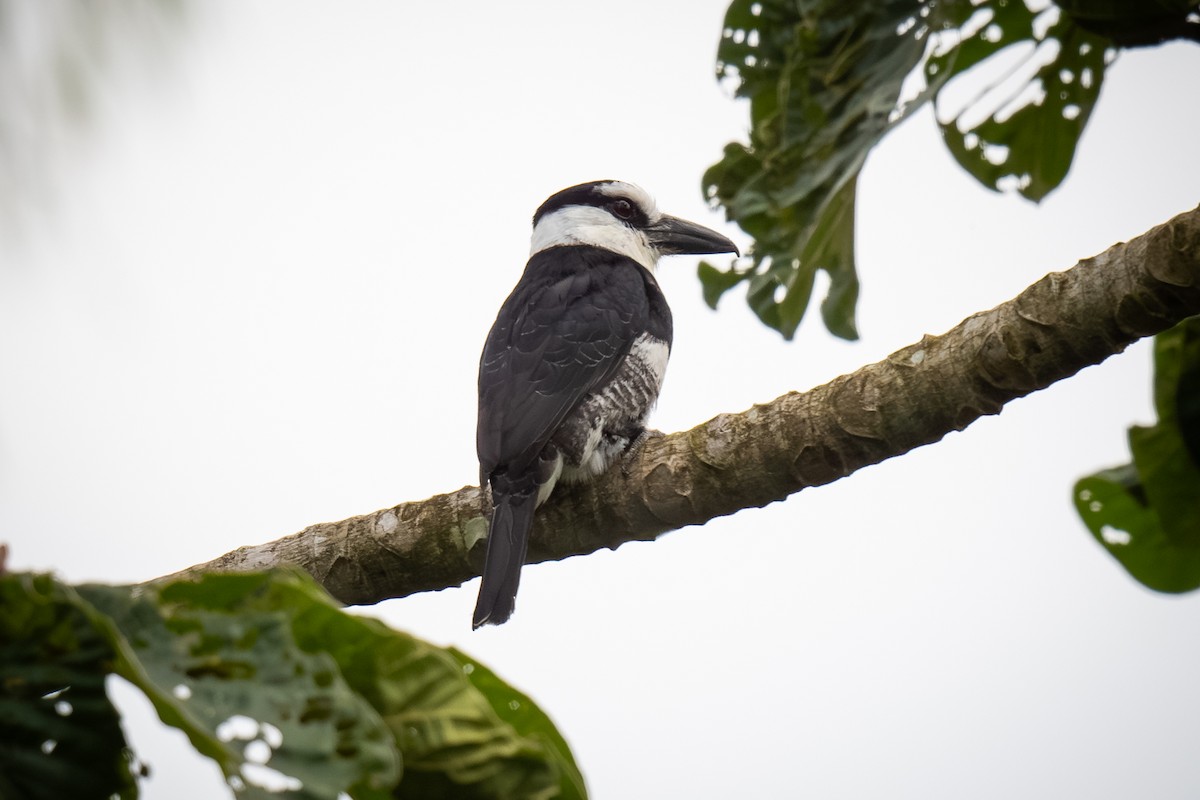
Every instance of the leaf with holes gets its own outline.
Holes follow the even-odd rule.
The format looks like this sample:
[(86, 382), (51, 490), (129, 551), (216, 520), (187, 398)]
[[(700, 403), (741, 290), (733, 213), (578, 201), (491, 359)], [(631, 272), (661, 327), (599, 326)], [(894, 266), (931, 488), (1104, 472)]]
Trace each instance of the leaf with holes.
[[(342, 793), (361, 799), (385, 800), (400, 775), (393, 737), (373, 708), (349, 687), (330, 654), (301, 648), (293, 626), (297, 617), (313, 605), (334, 605), (312, 581), (290, 573), (217, 575), (150, 588), (83, 586), (78, 592), (111, 618), (127, 639), (145, 674), (134, 683), (157, 690), (149, 694), (165, 723), (182, 725), (198, 750), (215, 758), (242, 798), (279, 796), (272, 789), (287, 788), (289, 797), (334, 800)], [(297, 589), (288, 595), (293, 605), (282, 607), (274, 585), (289, 584)]]
[[(1038, 201), (1060, 184), (1070, 168), (1079, 139), (1095, 105), (1111, 51), (1109, 40), (1080, 28), (1073, 19), (1052, 6), (1035, 14), (1024, 3), (995, 0), (979, 5), (970, 23), (973, 31), (954, 46), (927, 59), (925, 74), (947, 82), (1012, 47), (1023, 46), (1029, 51), (1009, 75), (986, 87), (948, 120), (942, 107), (944, 92), (938, 93), (938, 119), (948, 148), (962, 166), (988, 188), (1000, 190), (1010, 183), (1027, 198)], [(1031, 68), (1035, 72), (1020, 79)]]
[(1200, 464), (1194, 459), (1181, 427), (1195, 425), (1196, 401), (1193, 393), (1200, 387), (1200, 317), (1194, 317), (1158, 336), (1155, 341), (1155, 404), (1159, 419), (1154, 427), (1134, 426), (1128, 434), (1134, 463), (1081, 479), (1075, 486), (1075, 506), (1086, 525), (1101, 544), (1142, 584), (1162, 592), (1185, 592), (1200, 588)]
[[(704, 195), (755, 240), (745, 260), (725, 270), (704, 262), (699, 273), (706, 302), (714, 308), (725, 291), (747, 283), (747, 302), (763, 322), (791, 339), (811, 300), (816, 274), (825, 270), (831, 283), (821, 309), (828, 330), (844, 339), (858, 338), (854, 313), (859, 288), (853, 248), (854, 187), (868, 152), (894, 127), (935, 96), (944, 141), (958, 163), (991, 190), (1012, 187), (1036, 202), (1057, 187), (1068, 173), (1116, 46), (1138, 46), (1173, 39), (1200, 39), (1198, 0), (1119, 0), (1104, 3), (1076, 0), (1055, 5), (1006, 0), (886, 0), (874, 3), (842, 3), (835, 0), (734, 0), (728, 9), (718, 50), (717, 75), (750, 103), (750, 141), (730, 143), (702, 179)], [(953, 113), (945, 113), (948, 80), (967, 88), (990, 68), (1001, 67), (1000, 51), (1019, 56), (1016, 45), (1027, 50), (1018, 66)], [(909, 77), (924, 77), (924, 88), (909, 90), (903, 86)]]
[[(391, 796), (395, 798), (502, 798), (516, 800), (584, 797), (583, 792), (567, 793), (563, 787), (583, 784), (567, 747), (543, 713), (528, 698), (503, 683), (475, 661), (473, 669), (493, 678), (488, 691), (504, 693), (505, 701), (521, 697), (525, 715), (544, 721), (544, 727), (523, 727), (518, 721), (497, 712), (493, 701), (462, 668), (469, 659), (457, 651), (438, 648), (373, 620), (346, 613), (334, 605), (305, 575), (286, 580), (275, 580), (243, 603), (250, 609), (290, 609), (293, 616), (292, 629), (297, 643), (304, 651), (325, 651), (336, 661), (347, 684), (379, 713), (403, 754), (404, 776)], [(313, 592), (320, 592), (320, 602), (314, 602)]]
[[(305, 574), (283, 570), (261, 574), (217, 574), (152, 586), (85, 586), (73, 591), (48, 577), (10, 576), (0, 580), (0, 665), (0, 733), (16, 746), (0, 750), (0, 797), (92, 797), (95, 787), (124, 798), (137, 796), (116, 714), (102, 691), (109, 671), (124, 677), (148, 695), (164, 723), (183, 729), (198, 752), (216, 760), (240, 798), (337, 798), (345, 794), (358, 800), (441, 797), (528, 800), (586, 798), (584, 783), (563, 738), (533, 702), (462, 653), (436, 647), (371, 620), (347, 614)], [(404, 755), (406, 771), (399, 788), (398, 748)]]
[(829, 331), (848, 340), (856, 338), (855, 310), (858, 288), (853, 242), (855, 183), (867, 153), (891, 127), (928, 97), (928, 92), (916, 96), (908, 106), (900, 101), (903, 79), (921, 62), (929, 29), (929, 8), (916, 0), (892, 0), (869, 4), (848, 4), (826, 0), (736, 0), (729, 6), (718, 54), (718, 75), (737, 84), (737, 94), (751, 101), (750, 142), (727, 144), (722, 160), (708, 169), (703, 180), (706, 197), (725, 206), (728, 216), (755, 239), (749, 269), (721, 271), (706, 263), (700, 272), (706, 300), (714, 307), (719, 296), (741, 282), (748, 282), (747, 301), (762, 321), (791, 339), (809, 305), (817, 271), (826, 271), (831, 285), (821, 307)]

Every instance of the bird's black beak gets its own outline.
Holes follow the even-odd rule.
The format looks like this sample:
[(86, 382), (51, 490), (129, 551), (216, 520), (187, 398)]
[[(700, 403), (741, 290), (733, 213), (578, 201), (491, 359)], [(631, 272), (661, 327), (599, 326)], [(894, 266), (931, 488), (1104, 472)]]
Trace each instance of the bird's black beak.
[(667, 215), (663, 215), (658, 221), (645, 229), (651, 244), (662, 254), (710, 254), (731, 252), (740, 255), (738, 248), (730, 239), (710, 229), (688, 221)]

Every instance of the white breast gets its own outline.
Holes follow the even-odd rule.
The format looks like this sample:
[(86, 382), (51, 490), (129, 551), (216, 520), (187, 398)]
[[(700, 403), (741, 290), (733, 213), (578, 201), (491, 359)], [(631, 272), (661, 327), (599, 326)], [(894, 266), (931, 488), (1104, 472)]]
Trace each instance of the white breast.
[(670, 351), (667, 343), (648, 334), (642, 334), (633, 343), (630, 353), (630, 358), (645, 365), (649, 376), (652, 377), (655, 397), (661, 389), (667, 366)]
[(554, 438), (565, 458), (562, 478), (569, 482), (587, 480), (604, 472), (621, 457), (631, 443), (633, 434), (643, 429), (659, 394), (669, 357), (669, 349), (666, 342), (643, 333), (634, 342), (624, 362), (612, 382), (599, 392), (588, 397), (564, 423)]

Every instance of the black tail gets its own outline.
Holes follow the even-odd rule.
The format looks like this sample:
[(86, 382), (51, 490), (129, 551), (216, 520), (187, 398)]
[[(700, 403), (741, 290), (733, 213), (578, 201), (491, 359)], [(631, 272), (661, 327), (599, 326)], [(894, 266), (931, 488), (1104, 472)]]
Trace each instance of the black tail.
[(493, 491), (493, 514), (490, 521), (485, 563), (478, 598), (473, 617), (473, 630), (487, 624), (501, 624), (509, 619), (514, 609), (521, 568), (524, 563), (536, 502), (537, 491), (515, 494)]

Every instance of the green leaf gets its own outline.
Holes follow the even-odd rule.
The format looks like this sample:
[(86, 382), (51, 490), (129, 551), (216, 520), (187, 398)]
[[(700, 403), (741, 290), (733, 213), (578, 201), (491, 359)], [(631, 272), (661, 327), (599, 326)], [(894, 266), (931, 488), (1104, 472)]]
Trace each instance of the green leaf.
[(455, 654), (414, 641), (410, 646), (394, 641), (379, 643), (383, 655), (395, 665), (385, 688), (392, 696), (388, 708), (382, 708), (386, 721), (396, 734), (406, 758), (406, 772), (395, 797), (422, 800), (433, 798), (484, 798), (526, 800), (576, 796), (559, 792), (564, 784), (564, 764), (548, 743), (525, 735), (497, 713), (487, 697), (475, 687)]
[[(1197, 343), (1200, 333), (1194, 323), (1189, 323), (1181, 335), (1170, 344), (1181, 351), (1178, 358), (1179, 370), (1174, 389), (1174, 408), (1176, 415), (1176, 422), (1184, 447), (1194, 464), (1200, 465), (1200, 356)], [(1171, 392), (1170, 385), (1161, 387), (1160, 391)]]
[(546, 714), (527, 696), (505, 683), (489, 669), (456, 648), (449, 648), (448, 652), (457, 660), (472, 686), (486, 698), (495, 713), (521, 736), (539, 742), (553, 758), (558, 768), (560, 777), (558, 797), (564, 800), (582, 800), (587, 797), (584, 780), (565, 740)]
[(705, 261), (701, 261), (698, 268), (698, 276), (702, 285), (703, 297), (708, 306), (715, 310), (721, 296), (727, 291), (744, 279), (745, 275), (734, 270), (722, 271)]
[[(155, 686), (186, 686), (187, 701), (165, 692), (177, 718), (198, 720), (211, 737), (230, 716), (239, 715), (259, 722), (260, 741), (267, 741), (265, 722), (281, 733), (281, 745), (273, 748), (268, 766), (303, 782), (303, 791), (332, 797), (345, 790), (357, 800), (376, 798), (511, 798), (515, 800), (585, 796), (564, 791), (579, 775), (560, 735), (537, 730), (528, 735), (497, 714), (489, 698), (474, 687), (455, 654), (341, 609), (305, 574), (282, 571), (265, 574), (209, 575), (145, 591), (137, 600), (111, 601), (107, 606), (134, 642)], [(242, 755), (234, 750), (234, 759), (217, 755), (227, 774), (237, 774)], [(403, 755), (404, 777), (392, 791), (397, 773), (395, 747)], [(121, 587), (99, 587), (120, 597)]]
[[(296, 618), (316, 606), (334, 607), (317, 585), (292, 573), (208, 575), (194, 582), (182, 581), (155, 588), (84, 586), (78, 591), (112, 619), (128, 641), (142, 670), (126, 677), (147, 692), (164, 722), (182, 727), (199, 751), (215, 759), (243, 797), (271, 797), (270, 786), (288, 786), (288, 797), (334, 800), (343, 791), (357, 798), (386, 799), (400, 774), (393, 738), (376, 711), (349, 686), (329, 653), (305, 650), (298, 642)], [(263, 766), (282, 774), (262, 778)], [(284, 595), (292, 605), (281, 604)]]
[(815, 228), (807, 244), (801, 260), (807, 263), (824, 263), (831, 280), (830, 288), (821, 306), (822, 317), (829, 331), (842, 338), (853, 341), (858, 338), (855, 314), (859, 287), (855, 264), (854, 233), (854, 212), (857, 175), (831, 201), (828, 209)]
[(1129, 434), (1133, 463), (1081, 479), (1075, 486), (1075, 500), (1078, 513), (1094, 536), (1136, 579), (1152, 589), (1165, 592), (1185, 592), (1200, 588), (1200, 463), (1194, 458), (1182, 433), (1181, 420), (1193, 425), (1196, 403), (1195, 393), (1200, 387), (1200, 317), (1193, 317), (1155, 338), (1155, 404), (1159, 419), (1154, 427), (1132, 427)]
[(929, 96), (927, 91), (905, 106), (900, 99), (901, 83), (922, 59), (929, 29), (918, 0), (889, 0), (872, 4), (811, 0), (736, 0), (729, 6), (718, 54), (718, 76), (737, 82), (737, 94), (750, 100), (751, 128), (749, 144), (727, 144), (722, 160), (708, 169), (703, 180), (706, 197), (723, 205), (728, 215), (755, 239), (750, 270), (722, 273), (709, 266), (702, 274), (706, 300), (712, 307), (723, 293), (744, 280), (749, 282), (747, 301), (762, 321), (791, 339), (809, 305), (817, 270), (825, 270), (831, 285), (821, 307), (828, 330), (845, 339), (857, 338), (855, 312), (858, 290), (853, 241), (855, 183), (867, 154), (888, 129)]
[[(854, 185), (868, 153), (889, 130), (935, 96), (943, 138), (955, 160), (987, 187), (998, 191), (1011, 185), (1031, 200), (1040, 200), (1061, 183), (1071, 167), (1079, 139), (1092, 113), (1116, 45), (1137, 46), (1173, 38), (1198, 39), (1198, 0), (1066, 0), (1058, 5), (1006, 0), (883, 0), (873, 3), (826, 0), (733, 0), (727, 11), (717, 59), (717, 75), (750, 103), (750, 141), (725, 145), (722, 159), (705, 171), (703, 193), (755, 240), (747, 255), (752, 267), (722, 271), (705, 263), (700, 272), (705, 299), (714, 309), (720, 296), (742, 282), (748, 283), (747, 302), (764, 323), (791, 339), (810, 301), (816, 272), (824, 269), (831, 283), (820, 309), (827, 328), (840, 338), (857, 339), (855, 318), (858, 284), (853, 244)], [(1020, 65), (951, 115), (942, 108), (945, 84), (1019, 44), (1029, 51)], [(902, 86), (921, 67), (926, 86), (909, 98), (901, 95)]]
[(992, 0), (975, 8), (974, 32), (954, 46), (930, 57), (925, 67), (927, 77), (934, 76), (944, 82), (971, 69), (1000, 52), (1017, 45), (1027, 45), (1029, 52), (1021, 66), (1038, 65), (1027, 81), (1003, 81), (987, 87), (951, 119), (944, 119), (938, 94), (939, 122), (948, 148), (962, 166), (988, 188), (1000, 190), (1010, 181), (1027, 198), (1039, 201), (1063, 181), (1071, 165), (1077, 144), (1098, 97), (1107, 64), (1113, 53), (1110, 40), (1080, 28), (1071, 18), (1053, 7), (1034, 14), (1025, 3)]
[(74, 592), (47, 575), (12, 574), (0, 577), (0, 715), (0, 797), (57, 800), (61, 798), (109, 797), (135, 798), (138, 790), (131, 769), (131, 759), (116, 711), (106, 695), (104, 681), (116, 657), (108, 632), (93, 622), (85, 603)]
[(1163, 592), (1188, 592), (1198, 587), (1194, 572), (1200, 565), (1185, 553), (1179, 553), (1165, 537), (1154, 510), (1144, 503), (1144, 491), (1134, 466), (1130, 465), (1103, 471), (1081, 479), (1075, 484), (1074, 497), (1078, 513), (1097, 540), (1136, 580), (1150, 588)]
[[(215, 760), (242, 798), (337, 798), (344, 793), (358, 800), (394, 798), (485, 798), (511, 800), (587, 797), (583, 780), (566, 744), (544, 713), (529, 699), (464, 654), (435, 647), (375, 621), (346, 613), (305, 574), (284, 570), (261, 574), (214, 574), (163, 585), (132, 587), (89, 585), (74, 591), (45, 576), (10, 576), (0, 579), (0, 741), (13, 746), (0, 747), (0, 797), (89, 797), (102, 788), (103, 796), (136, 797), (128, 753), (114, 711), (102, 689), (109, 672), (121, 675), (147, 694), (164, 723), (183, 729), (198, 752)], [(398, 788), (400, 747), (407, 769)]]
[[(375, 621), (342, 612), (329, 601), (305, 603), (305, 597), (317, 588), (305, 579), (274, 584), (264, 599), (274, 606), (298, 609), (293, 625), (302, 648), (326, 651), (337, 661), (348, 684), (378, 711), (402, 750), (405, 773), (394, 798), (488, 798), (522, 800), (526, 798), (585, 797), (581, 794), (559, 793), (566, 777), (579, 774), (561, 737), (529, 698), (505, 686), (512, 696), (522, 698), (528, 713), (540, 716), (553, 735), (540, 728), (527, 730), (498, 714), (487, 696), (479, 690), (462, 666), (463, 654), (434, 646)], [(490, 672), (473, 661), (475, 671)]]

